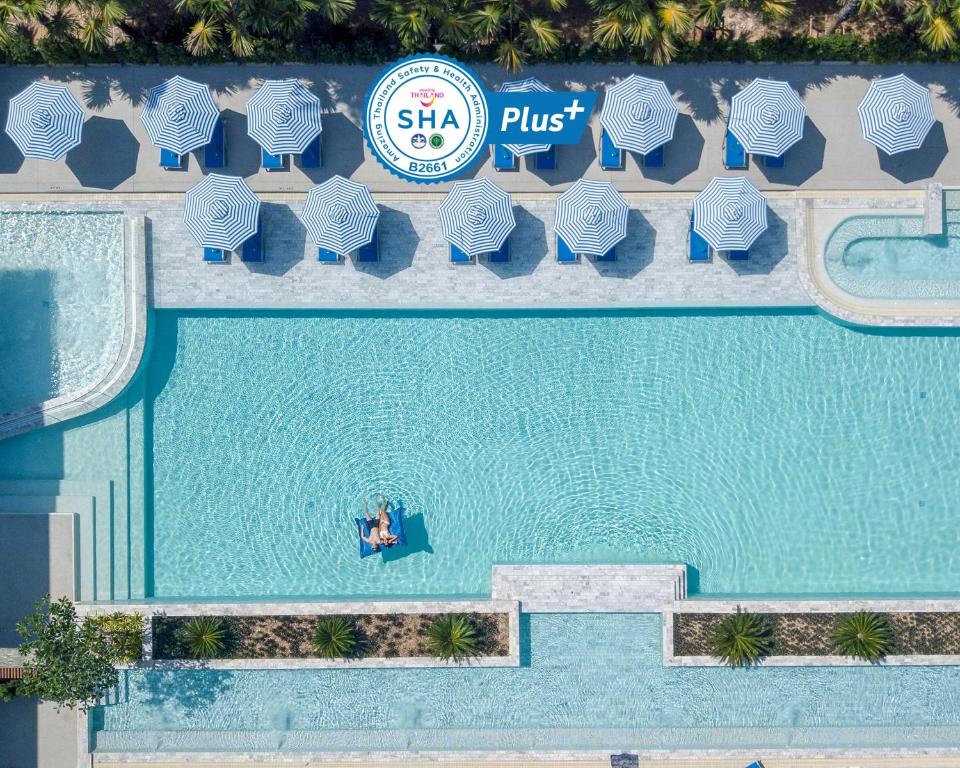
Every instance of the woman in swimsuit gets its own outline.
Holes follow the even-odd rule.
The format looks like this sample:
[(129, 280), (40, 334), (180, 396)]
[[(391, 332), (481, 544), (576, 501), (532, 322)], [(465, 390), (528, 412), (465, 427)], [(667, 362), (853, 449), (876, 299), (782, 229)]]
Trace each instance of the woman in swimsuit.
[[(369, 544), (374, 551), (378, 550), (381, 545), (390, 546), (396, 543), (397, 536), (389, 532), (390, 518), (388, 512), (388, 502), (382, 494), (378, 494), (374, 499), (377, 510), (376, 518), (372, 518), (369, 514), (367, 501), (364, 502), (364, 518), (370, 526), (370, 533), (368, 538), (361, 529), (360, 535), (363, 541)], [(377, 524), (373, 525), (375, 519)]]

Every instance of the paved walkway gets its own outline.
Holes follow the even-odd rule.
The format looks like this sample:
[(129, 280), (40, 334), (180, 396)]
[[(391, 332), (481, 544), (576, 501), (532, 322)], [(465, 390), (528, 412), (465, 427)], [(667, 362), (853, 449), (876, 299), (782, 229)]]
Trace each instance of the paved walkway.
[[(553, 172), (495, 173), (487, 155), (473, 173), (494, 176), (512, 191), (558, 190), (581, 176), (615, 181), (623, 191), (700, 190), (712, 176), (722, 173), (721, 150), (730, 98), (756, 75), (788, 80), (801, 94), (809, 110), (804, 140), (789, 152), (786, 168), (777, 171), (754, 166), (745, 174), (764, 189), (899, 189), (905, 184), (918, 186), (933, 177), (947, 185), (960, 185), (960, 152), (948, 155), (948, 147), (960, 147), (960, 70), (954, 65), (910, 65), (896, 66), (808, 64), (676, 65), (662, 68), (618, 65), (562, 65), (531, 66), (522, 74), (539, 77), (555, 89), (602, 89), (634, 71), (666, 80), (682, 111), (663, 169), (641, 171), (632, 157), (623, 172), (603, 172), (597, 164), (596, 149), (599, 133), (599, 106), (580, 145), (561, 148), (559, 168)], [(151, 144), (138, 117), (147, 88), (178, 72), (210, 84), (227, 121), (228, 172), (247, 177), (257, 191), (305, 191), (314, 183), (336, 172), (367, 183), (376, 191), (409, 191), (415, 187), (390, 175), (369, 156), (360, 129), (364, 97), (379, 68), (356, 65), (279, 66), (221, 65), (188, 67), (106, 66), (63, 68), (5, 67), (0, 82), (0, 120), (5, 120), (8, 99), (34, 79), (44, 77), (67, 83), (89, 109), (83, 144), (57, 164), (23, 159), (7, 136), (0, 133), (0, 172), (5, 192), (108, 190), (135, 192), (180, 191), (195, 183), (202, 173), (195, 155), (184, 172), (168, 172), (158, 168), (158, 152)], [(246, 135), (245, 105), (263, 78), (301, 77), (321, 98), (327, 113), (324, 124), (324, 168), (314, 171), (293, 170), (270, 174), (259, 169), (259, 149)], [(938, 121), (921, 150), (886, 159), (861, 137), (856, 108), (872, 78), (902, 71), (932, 88)], [(476, 70), (490, 89), (508, 77), (498, 66), (477, 66)]]

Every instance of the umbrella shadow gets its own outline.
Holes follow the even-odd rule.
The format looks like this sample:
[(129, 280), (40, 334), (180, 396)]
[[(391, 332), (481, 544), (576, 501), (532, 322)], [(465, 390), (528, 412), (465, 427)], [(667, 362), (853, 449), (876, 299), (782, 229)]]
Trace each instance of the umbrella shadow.
[(102, 189), (114, 189), (136, 173), (140, 145), (124, 120), (93, 116), (84, 123), (82, 143), (67, 154), (66, 164), (83, 187)]
[[(10, 174), (17, 173), (23, 165), (25, 159), (19, 149), (9, 136), (5, 130), (0, 132), (0, 174)], [(3, 100), (0, 109), (0, 124), (5, 126), (6, 123), (9, 101)]]
[(429, 542), (429, 535), (425, 525), (425, 520), (422, 512), (404, 518), (404, 530), (407, 542), (405, 546), (400, 547), (396, 546), (384, 548), (381, 557), (383, 564), (399, 560), (412, 555), (421, 553), (430, 554), (435, 553)]
[(323, 147), (321, 168), (299, 168), (313, 183), (336, 174), (349, 178), (364, 162), (364, 142), (361, 129), (341, 113), (331, 112), (323, 114), (322, 148)]
[(806, 116), (802, 140), (787, 152), (785, 164), (783, 168), (770, 168), (762, 163), (756, 163), (768, 182), (798, 186), (806, 182), (823, 168), (826, 139), (810, 118)]
[(584, 130), (579, 142), (575, 144), (557, 146), (557, 161), (555, 170), (537, 170), (535, 164), (535, 154), (526, 157), (527, 170), (551, 185), (572, 182), (582, 177), (597, 158), (597, 149), (594, 142), (593, 131), (589, 129)]
[(402, 211), (381, 205), (378, 225), (380, 241), (380, 260), (375, 262), (354, 263), (356, 271), (366, 273), (381, 279), (386, 279), (410, 267), (420, 241), (419, 237), (408, 214)]
[(786, 222), (768, 206), (768, 227), (753, 244), (749, 250), (749, 258), (745, 260), (727, 261), (730, 267), (739, 275), (746, 275), (769, 274), (784, 258), (788, 252), (788, 228)]
[(611, 262), (601, 262), (594, 259), (589, 259), (599, 274), (604, 277), (627, 279), (635, 276), (653, 261), (656, 238), (656, 231), (647, 220), (641, 211), (631, 208), (628, 215), (627, 237), (617, 245), (616, 260)]
[(260, 169), (260, 147), (247, 133), (247, 124), (246, 115), (231, 109), (221, 111), (225, 135), (227, 163), (223, 172), (241, 176), (245, 178), (256, 175)]
[(666, 145), (664, 166), (659, 168), (642, 167), (642, 171), (644, 178), (670, 184), (675, 183), (698, 170), (705, 145), (705, 140), (690, 115), (680, 113), (677, 118), (673, 139)]
[(276, 276), (284, 275), (293, 267), (302, 261), (306, 242), (306, 231), (300, 220), (287, 204), (261, 202), (261, 221), (264, 252), (262, 262), (243, 262), (250, 272)]
[(510, 261), (490, 263), (487, 259), (480, 262), (489, 270), (502, 279), (508, 279), (532, 274), (547, 253), (546, 229), (543, 220), (531, 213), (521, 206), (513, 206), (516, 226), (510, 236)]
[(943, 123), (938, 120), (934, 124), (921, 147), (917, 150), (888, 155), (878, 148), (877, 152), (880, 168), (904, 184), (934, 177), (948, 152)]

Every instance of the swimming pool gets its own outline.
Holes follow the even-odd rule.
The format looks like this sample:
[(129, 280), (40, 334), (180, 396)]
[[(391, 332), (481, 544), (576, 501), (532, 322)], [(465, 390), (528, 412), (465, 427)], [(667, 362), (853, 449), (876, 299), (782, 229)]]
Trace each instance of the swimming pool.
[(1, 212), (0, 217), (0, 307), (4, 308), (0, 341), (0, 414), (12, 412), (81, 389), (98, 381), (116, 361), (122, 341), (124, 312), (122, 215), (105, 213), (26, 212)]
[(489, 669), (265, 671), (126, 671), (109, 707), (97, 709), (90, 719), (98, 751), (334, 751), (668, 749), (737, 749), (750, 752), (776, 748), (955, 747), (960, 741), (960, 667), (753, 668), (665, 668), (661, 665), (659, 616), (606, 613), (602, 615), (531, 615), (523, 636), (528, 638), (521, 668)]
[[(841, 327), (814, 314), (392, 314), (239, 314), (158, 312), (146, 384), (150, 594), (163, 598), (283, 596), (387, 596), (488, 595), (493, 563), (686, 561), (699, 573), (699, 592), (715, 594), (955, 593), (960, 591), (960, 559), (952, 536), (960, 479), (960, 411), (960, 339), (954, 336), (873, 334)], [(384, 558), (358, 559), (353, 521), (363, 495), (381, 490), (404, 501), (411, 520), (413, 546)]]

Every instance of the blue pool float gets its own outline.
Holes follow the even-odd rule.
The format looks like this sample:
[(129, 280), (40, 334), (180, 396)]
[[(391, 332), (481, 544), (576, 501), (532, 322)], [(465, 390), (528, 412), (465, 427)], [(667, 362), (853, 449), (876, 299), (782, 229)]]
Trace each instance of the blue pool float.
[[(395, 509), (389, 511), (390, 519), (389, 532), (397, 537), (397, 542), (389, 548), (405, 546), (406, 542), (404, 527), (404, 511), (402, 502), (398, 501)], [(371, 529), (370, 523), (364, 519), (355, 518), (359, 545), (360, 559), (381, 553), (384, 547), (374, 550), (369, 543), (363, 540), (360, 532), (369, 537)]]

